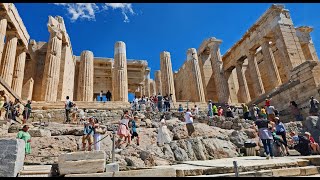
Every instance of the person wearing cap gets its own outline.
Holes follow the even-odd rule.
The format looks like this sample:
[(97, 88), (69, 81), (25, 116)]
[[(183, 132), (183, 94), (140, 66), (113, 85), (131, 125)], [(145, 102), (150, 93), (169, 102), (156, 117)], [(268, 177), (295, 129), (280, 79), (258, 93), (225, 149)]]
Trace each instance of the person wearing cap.
[(21, 139), (25, 141), (25, 155), (30, 154), (31, 152), (31, 146), (30, 144), (31, 140), (31, 136), (28, 131), (29, 130), (29, 126), (28, 125), (24, 125), (23, 127), (18, 133), (16, 138)]
[(162, 145), (167, 144), (171, 142), (171, 138), (167, 127), (166, 124), (166, 122), (164, 118), (164, 115), (163, 115), (159, 118), (161, 119), (159, 129), (158, 127), (157, 142), (158, 146), (164, 146)]
[(318, 114), (319, 106), (319, 101), (317, 100), (312, 96), (311, 95), (310, 100), (309, 104), (310, 102), (310, 107), (309, 114), (312, 116), (316, 116)]
[(218, 106), (218, 116), (223, 116), (223, 108), (220, 106)]
[(318, 154), (320, 153), (320, 148), (318, 143), (316, 143), (314, 139), (309, 132), (305, 132), (305, 137), (309, 139), (310, 141), (310, 146), (313, 153)]
[(284, 141), (283, 145), (285, 146), (287, 154), (287, 156), (289, 155), (288, 146), (286, 136), (286, 128), (285, 128), (283, 123), (280, 121), (279, 117), (275, 117), (275, 126), (276, 124), (275, 131), (276, 135), (280, 135), (282, 138), (283, 143)]
[(136, 127), (137, 129), (136, 125), (136, 121), (138, 121), (138, 117), (136, 116), (134, 116), (134, 119), (130, 119), (129, 124), (131, 124), (131, 132), (130, 130), (131, 136), (131, 141), (135, 138), (133, 137), (137, 137), (137, 146), (139, 146), (140, 138), (137, 132)]

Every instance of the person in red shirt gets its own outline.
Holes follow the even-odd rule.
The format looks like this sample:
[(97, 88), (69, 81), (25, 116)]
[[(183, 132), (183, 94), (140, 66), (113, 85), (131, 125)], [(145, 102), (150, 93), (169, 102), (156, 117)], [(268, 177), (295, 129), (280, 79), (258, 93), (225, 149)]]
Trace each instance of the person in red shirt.
[(312, 152), (317, 153), (315, 154), (320, 154), (320, 148), (318, 143), (316, 143), (314, 139), (309, 132), (305, 132), (305, 136), (310, 140), (310, 146), (312, 150)]
[(218, 116), (223, 116), (223, 109), (220, 105), (218, 108)]
[(271, 105), (271, 99), (266, 99), (265, 102), (265, 106), (267, 107)]

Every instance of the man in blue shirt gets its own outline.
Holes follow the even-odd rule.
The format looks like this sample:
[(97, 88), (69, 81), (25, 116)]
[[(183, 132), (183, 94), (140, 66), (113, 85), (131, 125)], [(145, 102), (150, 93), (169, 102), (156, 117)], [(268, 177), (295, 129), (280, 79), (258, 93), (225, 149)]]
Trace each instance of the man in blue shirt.
[(136, 122), (138, 119), (138, 118), (136, 115), (133, 120), (130, 120), (131, 124), (131, 139), (132, 141), (134, 137), (137, 137), (137, 144), (139, 147), (139, 143), (140, 139), (138, 134), (136, 130)]

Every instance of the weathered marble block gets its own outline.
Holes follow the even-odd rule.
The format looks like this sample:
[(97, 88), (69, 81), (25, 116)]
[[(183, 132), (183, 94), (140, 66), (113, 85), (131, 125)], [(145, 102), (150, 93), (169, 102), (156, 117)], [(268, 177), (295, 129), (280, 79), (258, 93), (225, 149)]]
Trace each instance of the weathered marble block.
[(19, 172), (23, 169), (25, 153), (25, 143), (23, 140), (19, 139), (0, 138), (0, 177), (16, 177)]
[(32, 138), (33, 137), (50, 137), (51, 135), (51, 134), (50, 130), (35, 128), (33, 129), (31, 129), (28, 131)]
[(104, 172), (104, 171), (106, 167), (106, 153), (103, 151), (87, 151), (89, 152), (83, 151), (85, 152), (77, 152), (62, 154), (58, 157), (58, 163), (60, 174), (60, 175), (73, 174), (82, 174), (95, 173)]

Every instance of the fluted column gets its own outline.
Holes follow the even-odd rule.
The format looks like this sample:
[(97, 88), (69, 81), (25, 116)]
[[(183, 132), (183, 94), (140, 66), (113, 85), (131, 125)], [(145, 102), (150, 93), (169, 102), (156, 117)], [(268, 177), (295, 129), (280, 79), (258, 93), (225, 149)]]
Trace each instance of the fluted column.
[(93, 95), (94, 75), (94, 56), (92, 52), (90, 51), (83, 51), (81, 54), (79, 70), (79, 75), (77, 97), (79, 101), (93, 101)]
[(261, 46), (264, 60), (265, 60), (267, 65), (268, 65), (269, 75), (270, 81), (272, 88), (274, 88), (280, 85), (281, 85), (281, 80), (280, 76), (275, 60), (272, 50), (270, 46), (269, 41), (268, 39), (264, 39)]
[(113, 101), (117, 101), (128, 102), (128, 86), (127, 67), (126, 48), (125, 42), (119, 41), (115, 43), (114, 58), (114, 65), (112, 83), (113, 92), (112, 90), (113, 96)]
[(212, 66), (213, 74), (216, 87), (216, 89), (218, 97), (218, 101), (221, 103), (228, 103), (230, 100), (229, 95), (229, 90), (227, 81), (224, 75), (222, 58), (221, 57), (220, 49), (220, 45), (222, 41), (217, 39), (212, 39), (210, 43), (208, 45), (210, 49), (210, 53), (211, 57), (210, 59)]
[(149, 69), (146, 73), (145, 80), (145, 86), (144, 84), (145, 90), (145, 95), (148, 97), (150, 97), (150, 73), (149, 75), (150, 71)]
[(59, 32), (49, 28), (50, 33), (50, 38), (47, 49), (47, 53), (45, 63), (43, 76), (42, 83), (42, 87), (41, 98), (43, 101), (54, 102), (57, 100), (58, 86), (59, 82), (60, 68), (61, 59), (62, 41), (62, 34)]
[(195, 48), (189, 48), (187, 52), (187, 60), (192, 62), (192, 74), (194, 79), (194, 83), (196, 83), (192, 85), (195, 87), (195, 93), (197, 94), (194, 94), (196, 103), (197, 102), (205, 102), (205, 97), (202, 80), (201, 75), (201, 73), (199, 65), (197, 52)]
[(17, 94), (17, 95), (21, 97), (22, 89), (23, 85), (24, 73), (26, 57), (26, 49), (23, 47), (19, 47), (17, 53), (17, 57), (16, 59), (14, 71), (12, 83), (12, 88)]
[(251, 100), (250, 95), (249, 89), (247, 83), (245, 76), (245, 73), (242, 67), (243, 62), (237, 62), (236, 69), (237, 75), (239, 86), (240, 94), (243, 102), (246, 103), (250, 101)]
[(172, 101), (175, 102), (176, 102), (175, 92), (173, 74), (171, 61), (171, 57), (169, 52), (163, 51), (165, 52), (161, 52), (160, 57), (161, 62), (160, 66), (161, 64), (160, 70), (161, 68), (161, 74), (162, 90), (163, 96), (172, 94)]
[(2, 57), (3, 55), (2, 56), (3, 52), (5, 43), (4, 42), (6, 34), (7, 24), (7, 19), (4, 19), (4, 18), (0, 20), (0, 65), (1, 63)]
[(150, 80), (150, 95), (152, 96), (156, 95), (156, 84), (154, 80)]
[(162, 94), (162, 87), (161, 76), (161, 72), (162, 71), (159, 70), (155, 71), (155, 77), (156, 91), (157, 96), (159, 93)]
[(18, 39), (15, 34), (11, 33), (7, 33), (6, 42), (5, 46), (4, 51), (1, 69), (1, 76), (6, 83), (7, 83), (10, 88), (11, 86), (13, 77), (14, 67), (16, 55), (17, 47), (17, 43)]
[(255, 53), (254, 51), (249, 51), (248, 55), (247, 56), (249, 64), (249, 67), (252, 79), (253, 79), (255, 97), (259, 97), (261, 95), (265, 93), (264, 86), (262, 81), (260, 71), (257, 62), (256, 58)]

